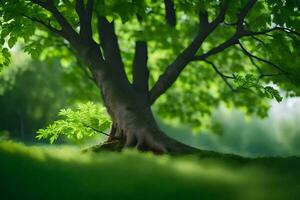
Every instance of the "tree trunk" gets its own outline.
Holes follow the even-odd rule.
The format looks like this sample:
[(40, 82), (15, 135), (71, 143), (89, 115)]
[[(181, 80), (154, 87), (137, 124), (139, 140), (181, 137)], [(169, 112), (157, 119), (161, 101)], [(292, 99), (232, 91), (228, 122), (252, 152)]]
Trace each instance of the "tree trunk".
[(135, 147), (139, 150), (144, 151), (151, 151), (155, 153), (183, 154), (192, 153), (199, 150), (179, 142), (169, 137), (162, 132), (158, 126), (153, 116), (151, 109), (150, 97), (136, 89), (128, 80), (124, 70), (120, 66), (109, 65), (99, 59), (100, 53), (97, 46), (93, 46), (86, 50), (82, 47), (79, 52), (80, 57), (82, 57), (88, 65), (93, 75), (95, 81), (101, 92), (104, 104), (112, 120), (113, 125), (108, 142), (115, 141), (117, 140), (121, 149), (125, 147)]
[(149, 99), (143, 95), (138, 93), (131, 84), (118, 76), (105, 75), (105, 73), (98, 71), (93, 74), (97, 84), (101, 91), (103, 101), (112, 120), (113, 124), (108, 142), (117, 141), (121, 144), (121, 148), (126, 147), (135, 147), (139, 150), (144, 151), (151, 151), (155, 153), (184, 154), (195, 152), (197, 149), (188, 146), (172, 139), (163, 133), (158, 126), (153, 116), (150, 106)]

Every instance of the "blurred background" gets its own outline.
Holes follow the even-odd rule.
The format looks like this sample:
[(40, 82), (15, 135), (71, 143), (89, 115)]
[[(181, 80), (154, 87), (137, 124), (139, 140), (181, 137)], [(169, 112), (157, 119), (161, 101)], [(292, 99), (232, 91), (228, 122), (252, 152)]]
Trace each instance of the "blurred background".
[[(79, 65), (76, 67), (69, 67), (67, 61), (59, 61), (55, 60), (49, 61), (39, 61), (33, 60), (28, 56), (20, 51), (16, 50), (13, 55), (11, 66), (2, 69), (0, 73), (0, 139), (12, 139), (21, 141), (27, 144), (45, 143), (49, 141), (39, 141), (35, 138), (37, 130), (45, 127), (58, 118), (57, 114), (61, 108), (73, 107), (76, 103), (95, 102), (100, 102), (101, 100), (98, 90), (86, 73)], [(252, 115), (246, 115), (242, 112), (234, 109), (229, 109), (224, 106), (215, 109), (211, 118), (218, 129), (197, 131), (193, 130), (188, 124), (181, 124), (177, 122), (167, 121), (158, 118), (161, 128), (171, 136), (193, 146), (203, 149), (212, 150), (225, 153), (233, 153), (245, 156), (253, 157), (262, 156), (300, 156), (300, 98), (288, 98), (279, 103), (271, 101), (271, 108), (266, 118), (262, 118)], [(91, 140), (85, 142), (87, 144), (79, 144), (83, 146), (106, 138), (102, 136), (97, 136)], [(55, 144), (74, 144), (67, 140), (60, 139)]]

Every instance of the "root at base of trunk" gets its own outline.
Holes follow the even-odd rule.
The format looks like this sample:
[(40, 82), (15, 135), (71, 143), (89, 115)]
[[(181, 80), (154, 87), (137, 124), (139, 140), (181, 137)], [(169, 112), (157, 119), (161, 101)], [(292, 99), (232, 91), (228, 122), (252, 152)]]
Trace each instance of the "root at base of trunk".
[(112, 140), (114, 141), (109, 141), (96, 145), (92, 146), (82, 150), (83, 153), (90, 152), (95, 152), (108, 151), (112, 151), (121, 152), (124, 146), (124, 143), (120, 143), (122, 142), (119, 140)]
[(86, 152), (88, 151), (95, 152), (108, 151), (112, 151), (121, 152), (125, 148), (135, 148), (143, 152), (149, 151), (158, 154), (182, 155), (198, 153), (202, 151), (201, 150), (184, 144), (169, 137), (163, 134), (161, 134), (155, 137), (149, 136), (139, 136), (139, 139), (136, 138), (136, 136), (129, 139), (129, 137), (120, 139), (111, 139), (101, 144), (93, 146), (83, 150), (82, 152)]

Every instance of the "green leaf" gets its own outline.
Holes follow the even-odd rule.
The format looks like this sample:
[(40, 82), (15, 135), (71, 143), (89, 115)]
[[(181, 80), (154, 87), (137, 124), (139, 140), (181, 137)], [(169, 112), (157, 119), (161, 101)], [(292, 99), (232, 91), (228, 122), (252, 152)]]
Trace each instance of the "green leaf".
[(267, 86), (263, 89), (265, 89), (265, 93), (267, 97), (271, 98), (275, 98), (277, 102), (281, 102), (283, 98), (284, 97), (280, 96), (279, 91), (270, 86)]
[(17, 40), (17, 38), (15, 37), (10, 37), (8, 41), (8, 46), (11, 48), (16, 44)]

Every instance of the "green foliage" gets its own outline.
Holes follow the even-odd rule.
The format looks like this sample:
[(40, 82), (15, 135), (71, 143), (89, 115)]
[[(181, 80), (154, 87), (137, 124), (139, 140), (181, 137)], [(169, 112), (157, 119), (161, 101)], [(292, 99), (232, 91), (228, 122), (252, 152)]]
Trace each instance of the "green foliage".
[(3, 68), (0, 71), (0, 96), (4, 95), (6, 91), (11, 90), (15, 84), (17, 78), (19, 78), (19, 76), (30, 68), (29, 61), (29, 57), (20, 52), (16, 52), (18, 53), (14, 53), (12, 57), (12, 63), (10, 63), (9, 67)]
[(0, 68), (4, 66), (8, 66), (10, 62), (10, 58), (11, 56), (7, 48), (3, 48), (1, 49), (0, 50)]
[(145, 0), (108, 0), (110, 1), (104, 0), (98, 0), (95, 7), (97, 12), (102, 14), (100, 15), (102, 15), (107, 17), (109, 21), (112, 21), (119, 18), (121, 19), (122, 23), (125, 23), (138, 15), (141, 17), (145, 17), (146, 15), (146, 7)]
[(265, 88), (264, 86), (265, 94), (266, 96), (270, 98), (275, 98), (277, 102), (281, 102), (283, 98), (284, 97), (280, 96), (279, 91), (270, 86), (266, 86)]
[[(257, 79), (261, 74), (257, 67), (266, 74), (277, 74), (278, 70), (268, 64), (255, 60), (257, 68), (236, 44), (210, 58), (223, 74), (239, 74), (239, 80), (228, 80), (237, 86), (238, 92), (234, 93), (207, 63), (201, 62), (190, 63), (181, 74), (178, 80), (163, 97), (158, 100), (154, 107), (155, 112), (162, 117), (176, 119), (182, 122), (190, 123), (195, 127), (200, 127), (204, 125), (203, 118), (207, 118), (216, 107), (223, 103), (231, 107), (237, 107), (249, 113), (253, 113), (266, 117), (269, 102), (271, 97), (281, 102), (282, 96), (300, 95), (300, 66), (300, 54), (299, 50), (300, 38), (296, 35), (277, 30), (265, 34), (254, 37), (243, 37), (240, 41), (246, 49), (254, 55), (280, 66), (288, 74), (280, 76), (268, 76), (261, 78), (257, 84)], [(218, 15), (221, 5), (225, 1), (197, 0), (174, 0), (178, 22), (175, 28), (166, 25), (163, 1), (143, 0), (95, 0), (94, 14), (100, 14), (106, 17), (110, 21), (114, 20), (121, 50), (122, 56), (128, 76), (132, 77), (132, 63), (135, 40), (144, 40), (148, 42), (150, 78), (149, 82), (151, 87), (168, 66), (176, 57), (193, 39), (199, 30), (199, 10), (207, 10), (210, 22)], [(30, 20), (29, 16), (51, 25), (57, 29), (61, 28), (50, 13), (28, 0), (21, 1), (17, 0), (0, 1), (0, 41), (1, 45), (0, 66), (9, 64), (9, 55), (8, 48), (13, 48), (17, 41), (22, 43), (22, 49), (34, 57), (40, 59), (59, 58), (65, 65), (75, 66), (76, 59), (70, 49), (70, 44), (57, 35), (53, 33), (40, 23)], [(257, 32), (266, 30), (276, 26), (280, 26), (299, 32), (300, 28), (300, 0), (267, 0), (257, 2), (246, 17), (245, 22), (246, 29)], [(234, 34), (236, 27), (224, 24), (220, 24), (216, 30), (212, 33), (202, 45), (197, 54), (204, 53), (224, 42)], [(75, 11), (75, 0), (65, 0), (63, 1), (55, 1), (57, 8), (70, 23), (74, 29), (78, 30), (79, 19)], [(236, 22), (238, 14), (248, 1), (244, 0), (228, 0), (229, 7), (225, 17), (225, 23), (231, 24)], [(96, 16), (92, 21), (94, 39), (99, 43)], [(137, 21), (136, 16), (142, 17), (142, 22)]]
[(82, 141), (84, 138), (93, 136), (96, 134), (107, 131), (111, 124), (110, 120), (105, 112), (105, 108), (90, 102), (83, 104), (78, 104), (77, 108), (73, 110), (69, 108), (60, 110), (59, 115), (62, 119), (55, 121), (44, 129), (38, 130), (37, 139), (49, 139), (51, 144), (55, 141), (58, 137), (63, 135), (70, 139), (78, 141)]
[(12, 61), (9, 67), (2, 68), (0, 75), (0, 108), (1, 112), (0, 119), (0, 130), (4, 130), (9, 132), (11, 137), (20, 139), (32, 142), (37, 140), (35, 138), (37, 130), (44, 127), (51, 122), (57, 119), (57, 113), (61, 108), (70, 107), (77, 103), (90, 101), (99, 102), (100, 96), (98, 89), (90, 79), (86, 75), (82, 69), (74, 62), (68, 65), (61, 66), (59, 60), (47, 60), (41, 61), (33, 60), (16, 46), (16, 52), (12, 52)]
[(247, 74), (244, 76), (240, 75), (236, 74), (238, 75), (234, 75), (234, 82), (236, 83), (237, 87), (237, 89), (242, 89), (249, 90), (249, 92), (253, 92), (254, 91), (250, 89), (254, 89), (255, 91), (256, 92), (262, 96), (264, 96), (271, 99), (275, 98), (277, 102), (281, 102), (283, 98), (284, 97), (281, 97), (278, 90), (274, 89), (274, 87), (270, 86), (266, 86), (262, 85), (259, 81), (260, 78), (255, 77), (253, 74)]

